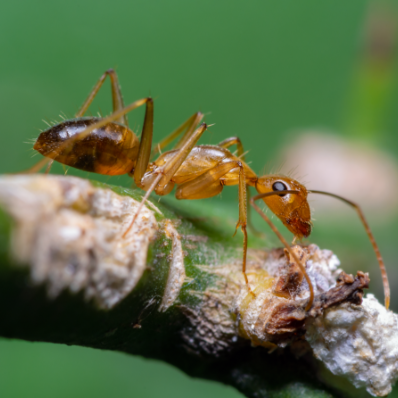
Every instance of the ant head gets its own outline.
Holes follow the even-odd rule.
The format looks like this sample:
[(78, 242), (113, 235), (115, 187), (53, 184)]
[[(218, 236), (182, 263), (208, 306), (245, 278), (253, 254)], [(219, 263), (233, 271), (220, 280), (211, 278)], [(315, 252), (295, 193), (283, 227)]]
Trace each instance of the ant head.
[(288, 177), (277, 175), (268, 175), (259, 178), (256, 184), (256, 188), (259, 193), (266, 193), (290, 190), (297, 191), (297, 193), (283, 194), (277, 195), (277, 194), (264, 197), (263, 200), (270, 209), (297, 238), (307, 237), (310, 235), (312, 227), (310, 209), (307, 200), (307, 189), (297, 181)]

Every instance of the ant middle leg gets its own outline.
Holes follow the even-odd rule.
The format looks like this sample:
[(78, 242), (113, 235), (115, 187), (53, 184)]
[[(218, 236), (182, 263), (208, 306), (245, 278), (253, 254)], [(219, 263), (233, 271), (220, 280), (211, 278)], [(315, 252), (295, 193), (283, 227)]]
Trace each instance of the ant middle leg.
[(246, 196), (247, 190), (245, 172), (242, 162), (238, 160), (233, 160), (229, 162), (220, 163), (200, 176), (179, 186), (176, 193), (177, 199), (202, 199), (212, 197), (218, 195), (222, 190), (226, 182), (222, 178), (234, 169), (239, 168), (239, 219), (236, 226), (236, 230), (240, 227), (243, 234), (243, 249), (242, 270), (247, 287), (250, 293), (254, 295), (249, 283), (246, 272), (247, 254), (247, 232), (246, 228), (247, 224), (247, 200)]

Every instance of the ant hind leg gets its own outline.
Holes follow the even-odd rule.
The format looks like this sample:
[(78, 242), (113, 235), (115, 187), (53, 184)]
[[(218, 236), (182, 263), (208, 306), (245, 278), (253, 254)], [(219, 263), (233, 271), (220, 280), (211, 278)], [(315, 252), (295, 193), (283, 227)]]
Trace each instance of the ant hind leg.
[[(141, 100), (135, 102), (134, 104), (138, 103), (138, 105), (132, 108), (128, 107), (124, 108), (124, 104), (117, 75), (113, 69), (109, 69), (101, 76), (79, 110), (75, 115), (75, 117), (82, 117), (86, 112), (102, 86), (107, 76), (109, 76), (111, 81), (112, 98), (113, 106), (113, 114), (103, 120), (107, 120), (107, 122), (100, 125), (96, 123), (94, 128), (98, 128), (112, 121), (120, 123), (128, 127), (127, 113), (139, 106), (140, 106), (144, 103), (140, 103)], [(50, 169), (51, 167), (52, 159), (48, 158), (44, 158), (27, 170), (16, 174), (32, 174), (37, 172), (48, 163)], [(77, 139), (82, 139), (95, 129), (89, 128), (78, 135)], [(64, 142), (70, 144), (76, 140), (76, 136), (69, 140)], [(46, 169), (46, 175), (49, 170)], [(113, 116), (117, 114), (116, 118)]]
[(229, 138), (228, 138), (219, 143), (218, 146), (225, 148), (228, 148), (236, 144), (237, 148), (237, 155), (243, 162), (244, 160), (245, 162), (244, 155), (243, 145), (239, 137), (231, 137)]
[[(124, 103), (119, 83), (117, 74), (113, 69), (109, 69), (101, 76), (91, 91), (81, 107), (74, 117), (78, 118), (83, 116), (86, 112), (94, 99), (97, 95), (105, 80), (108, 75), (110, 77), (111, 84), (113, 111), (114, 112), (118, 111), (124, 108)], [(119, 118), (114, 121), (124, 125), (128, 127), (128, 122), (127, 115), (125, 114)]]
[(201, 112), (197, 112), (187, 119), (187, 120), (171, 133), (156, 145), (152, 151), (151, 157), (152, 157), (159, 153), (169, 144), (181, 134), (185, 131), (179, 142), (175, 145), (174, 149), (178, 149), (182, 147), (187, 139), (191, 136), (196, 126), (200, 123), (203, 118), (203, 114)]
[[(125, 115), (135, 109), (143, 105), (146, 105), (148, 115), (148, 107), (152, 107), (152, 115), (153, 113), (153, 100), (148, 97), (136, 101), (104, 118), (100, 119), (98, 122), (94, 123), (89, 126), (84, 130), (78, 134), (71, 137), (67, 140), (63, 142), (60, 146), (45, 156), (48, 156), (42, 159), (32, 167), (28, 170), (18, 174), (33, 173), (38, 171), (47, 164), (53, 159), (56, 160), (56, 156), (50, 156), (55, 154), (60, 153), (75, 142), (82, 140), (91, 134), (95, 130), (101, 128), (109, 123), (114, 122), (118, 120)], [(151, 125), (150, 121), (146, 124), (144, 123), (143, 129), (149, 129), (153, 124), (153, 120)]]

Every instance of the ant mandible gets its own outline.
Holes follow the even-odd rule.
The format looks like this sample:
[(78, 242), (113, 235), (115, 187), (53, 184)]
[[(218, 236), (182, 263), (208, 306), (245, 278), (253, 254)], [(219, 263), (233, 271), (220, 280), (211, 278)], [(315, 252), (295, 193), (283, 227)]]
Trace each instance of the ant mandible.
[[(176, 199), (202, 199), (219, 195), (225, 185), (239, 185), (239, 219), (235, 229), (241, 228), (244, 236), (242, 269), (248, 289), (252, 294), (246, 273), (247, 241), (247, 186), (254, 186), (259, 194), (250, 199), (250, 203), (276, 234), (300, 268), (309, 286), (310, 296), (306, 309), (311, 308), (314, 296), (313, 286), (302, 262), (265, 213), (254, 203), (261, 198), (270, 209), (294, 235), (294, 241), (310, 235), (312, 227), (310, 210), (307, 199), (308, 192), (331, 196), (341, 200), (355, 208), (365, 228), (376, 254), (382, 274), (386, 309), (389, 305), (390, 291), (386, 270), (380, 252), (362, 211), (358, 205), (337, 195), (322, 191), (308, 190), (296, 180), (282, 175), (266, 175), (259, 178), (244, 161), (243, 146), (238, 137), (232, 137), (215, 146), (205, 145), (195, 145), (208, 126), (204, 123), (195, 129), (202, 119), (204, 114), (198, 112), (194, 114), (155, 147), (158, 153), (173, 140), (182, 134), (181, 138), (174, 149), (163, 153), (154, 162), (150, 162), (152, 144), (154, 108), (152, 99), (148, 97), (136, 101), (125, 108), (116, 72), (110, 69), (102, 75), (84, 103), (73, 119), (64, 121), (41, 133), (33, 148), (46, 157), (28, 171), (34, 173), (46, 164), (48, 173), (54, 160), (82, 170), (108, 175), (130, 174), (139, 188), (147, 191), (132, 221), (123, 236), (131, 229), (140, 210), (152, 191), (159, 195), (167, 195), (177, 184)], [(83, 117), (108, 75), (110, 77), (113, 103), (113, 113), (106, 118)], [(147, 106), (140, 141), (128, 126), (127, 113), (143, 105)], [(237, 145), (237, 156), (231, 153), (228, 148), (233, 145)]]

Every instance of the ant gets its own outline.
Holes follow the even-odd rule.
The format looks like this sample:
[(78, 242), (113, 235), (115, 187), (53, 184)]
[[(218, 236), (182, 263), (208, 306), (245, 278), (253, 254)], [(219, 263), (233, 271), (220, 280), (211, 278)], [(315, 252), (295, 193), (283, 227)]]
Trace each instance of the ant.
[[(128, 233), (146, 200), (153, 191), (158, 195), (168, 195), (177, 184), (176, 199), (202, 199), (219, 195), (226, 185), (238, 185), (239, 195), (239, 217), (235, 232), (240, 227), (243, 233), (243, 254), (242, 269), (249, 292), (254, 295), (250, 287), (246, 273), (247, 241), (247, 218), (248, 186), (253, 186), (259, 193), (248, 201), (269, 225), (298, 265), (308, 284), (310, 295), (306, 310), (311, 308), (314, 296), (313, 286), (302, 262), (265, 213), (256, 205), (255, 201), (262, 199), (268, 207), (283, 223), (294, 236), (293, 242), (309, 236), (312, 228), (310, 209), (307, 199), (308, 193), (324, 194), (339, 199), (353, 207), (357, 212), (364, 226), (376, 254), (382, 275), (385, 297), (385, 307), (389, 308), (390, 292), (386, 270), (380, 252), (362, 211), (357, 204), (337, 195), (322, 191), (308, 190), (296, 180), (282, 175), (267, 175), (260, 177), (245, 163), (243, 146), (239, 137), (231, 137), (214, 146), (208, 145), (195, 145), (208, 126), (204, 122), (194, 129), (202, 121), (203, 113), (196, 112), (152, 150), (152, 142), (154, 109), (153, 100), (149, 97), (138, 100), (125, 107), (123, 101), (117, 75), (111, 68), (102, 75), (77, 113), (75, 119), (67, 120), (53, 126), (41, 133), (33, 148), (46, 157), (31, 168), (28, 172), (36, 172), (46, 164), (48, 173), (54, 160), (82, 170), (108, 175), (130, 174), (138, 188), (147, 191), (141, 202), (133, 219), (123, 236)], [(83, 117), (108, 75), (110, 79), (113, 103), (113, 113), (106, 118), (90, 117)], [(127, 113), (143, 105), (146, 107), (145, 117), (140, 140), (128, 126)], [(151, 154), (161, 153), (162, 149), (182, 133), (182, 137), (172, 150), (162, 153), (154, 162), (150, 162)], [(227, 149), (233, 145), (237, 146), (237, 156)]]

